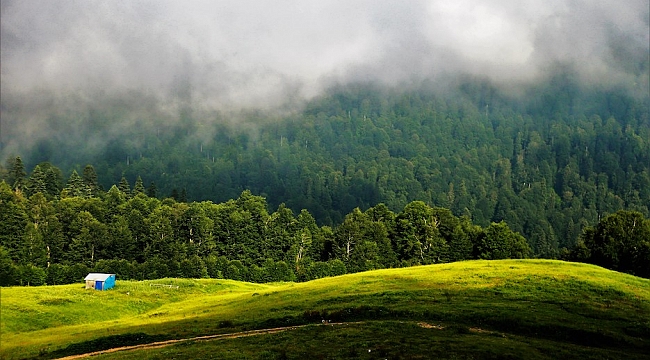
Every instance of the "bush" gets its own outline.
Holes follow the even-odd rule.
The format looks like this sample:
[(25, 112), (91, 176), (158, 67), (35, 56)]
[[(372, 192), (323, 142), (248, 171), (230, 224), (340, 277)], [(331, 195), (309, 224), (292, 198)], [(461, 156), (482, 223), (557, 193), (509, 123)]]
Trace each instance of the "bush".
[(66, 278), (66, 283), (71, 284), (69, 283), (83, 282), (84, 279), (90, 271), (90, 270), (87, 266), (83, 264), (78, 263), (67, 267)]
[(268, 275), (268, 282), (285, 281), (295, 281), (296, 277), (294, 273), (287, 263), (283, 261), (274, 262), (270, 259), (265, 262), (265, 271)]
[(247, 280), (251, 282), (258, 283), (263, 283), (268, 282), (268, 275), (264, 268), (254, 264), (249, 267), (248, 278)]
[(227, 259), (224, 257), (218, 258), (214, 255), (210, 255), (205, 259), (205, 263), (209, 278), (223, 278), (223, 271), (225, 267), (223, 264), (227, 264)]
[(330, 263), (324, 262), (313, 262), (308, 266), (307, 271), (307, 280), (312, 280), (331, 276), (332, 272), (332, 268)]
[(46, 273), (44, 269), (37, 267), (33, 265), (29, 264), (18, 267), (18, 272), (20, 280), (20, 285), (27, 286), (38, 286), (45, 285), (46, 281)]
[(186, 278), (208, 278), (208, 271), (202, 259), (199, 256), (195, 255), (183, 260), (180, 263), (180, 273), (181, 277)]
[(136, 263), (123, 259), (116, 260), (115, 258), (111, 260), (101, 260), (96, 263), (93, 269), (94, 272), (116, 274), (117, 277), (124, 280), (128, 280), (137, 279), (138, 268)]
[(341, 260), (337, 259), (330, 261), (331, 269), (331, 276), (336, 276), (343, 275), (347, 273), (347, 270), (345, 265)]
[(166, 262), (158, 257), (154, 257), (145, 261), (142, 265), (142, 272), (145, 279), (156, 279), (168, 277), (170, 276), (169, 268)]
[(223, 273), (225, 279), (237, 280), (242, 281), (248, 279), (248, 269), (244, 266), (242, 262), (238, 260), (233, 260), (228, 263), (228, 265)]
[(476, 248), (477, 254), (477, 258), (490, 260), (501, 259), (518, 259), (530, 257), (531, 251), (530, 247), (525, 238), (520, 234), (510, 229), (506, 223), (502, 221), (498, 223), (491, 223), (478, 238), (478, 242)]
[(60, 264), (51, 264), (46, 270), (46, 283), (49, 285), (60, 285), (69, 283), (68, 276), (68, 267), (64, 265)]
[(7, 252), (4, 248), (0, 246), (0, 286), (12, 286), (18, 284), (19, 275), (17, 267), (13, 263)]

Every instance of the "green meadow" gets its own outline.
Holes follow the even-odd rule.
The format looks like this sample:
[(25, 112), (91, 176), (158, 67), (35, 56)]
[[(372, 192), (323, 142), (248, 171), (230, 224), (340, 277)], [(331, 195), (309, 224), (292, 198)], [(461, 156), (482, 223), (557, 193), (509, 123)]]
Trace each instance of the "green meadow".
[(471, 261), (359, 273), (301, 283), (256, 284), (214, 279), (167, 279), (135, 282), (118, 280), (114, 289), (104, 292), (85, 290), (82, 284), (55, 286), (1, 288), (1, 357), (9, 359), (36, 358), (55, 358), (124, 346), (165, 340), (289, 326), (309, 325), (276, 333), (245, 337), (182, 342), (166, 347), (110, 353), (97, 358), (209, 358), (232, 359), (370, 358), (555, 358), (562, 357), (635, 359), (650, 355), (650, 280), (615, 272), (591, 265), (545, 260), (503, 260), (499, 261)]

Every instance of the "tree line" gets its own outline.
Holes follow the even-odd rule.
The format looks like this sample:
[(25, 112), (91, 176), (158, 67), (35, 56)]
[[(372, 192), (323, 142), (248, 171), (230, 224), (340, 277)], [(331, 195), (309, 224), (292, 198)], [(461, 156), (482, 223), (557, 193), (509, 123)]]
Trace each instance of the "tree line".
[(87, 166), (80, 177), (74, 170), (65, 185), (41, 179), (60, 179), (60, 170), (48, 164), (39, 164), (28, 177), (21, 175), (19, 157), (12, 168), (12, 187), (4, 179), (0, 184), (0, 285), (64, 284), (80, 280), (89, 271), (111, 272), (123, 279), (152, 279), (166, 277), (214, 277), (258, 282), (279, 281), (303, 281), (329, 276), (375, 269), (449, 262), (470, 259), (524, 258), (531, 256), (531, 249), (522, 235), (511, 230), (505, 222), (493, 223), (486, 227), (475, 225), (466, 217), (457, 217), (448, 209), (430, 206), (421, 201), (411, 202), (396, 214), (381, 203), (364, 211), (356, 207), (336, 227), (320, 226), (306, 209), (297, 214), (283, 204), (270, 213), (265, 199), (246, 190), (237, 198), (222, 203), (202, 202), (181, 202), (169, 197), (162, 200), (149, 195), (140, 180), (132, 189), (126, 180), (104, 192), (99, 185), (92, 166)]
[[(282, 203), (274, 212), (269, 212), (266, 199), (246, 190), (237, 198), (223, 203), (201, 202), (182, 202), (170, 197), (161, 200), (150, 195), (139, 179), (132, 188), (125, 179), (105, 192), (98, 183), (92, 166), (86, 166), (83, 177), (73, 171), (66, 184), (39, 184), (43, 167), (53, 174), (61, 174), (58, 169), (48, 164), (37, 166), (28, 177), (20, 176), (20, 159), (16, 157), (13, 187), (3, 180), (0, 184), (0, 286), (62, 284), (78, 281), (90, 271), (116, 273), (121, 279), (153, 279), (166, 277), (223, 278), (256, 282), (285, 281), (303, 281), (367, 270), (478, 259), (526, 258), (533, 255), (530, 245), (522, 235), (514, 231), (503, 221), (483, 227), (475, 224), (466, 216), (457, 217), (448, 209), (430, 206), (421, 201), (412, 201), (396, 214), (382, 203), (363, 211), (356, 207), (336, 227), (320, 226), (306, 209), (296, 215)], [(586, 262), (650, 278), (650, 221), (638, 212), (620, 211), (605, 217), (596, 227), (586, 227), (575, 248), (563, 250), (562, 258)]]

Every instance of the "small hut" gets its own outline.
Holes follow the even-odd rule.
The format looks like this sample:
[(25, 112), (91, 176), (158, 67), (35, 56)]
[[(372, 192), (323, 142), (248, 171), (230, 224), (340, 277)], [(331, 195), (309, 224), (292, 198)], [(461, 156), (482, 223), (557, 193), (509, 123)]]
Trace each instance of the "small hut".
[(115, 274), (95, 273), (90, 273), (84, 278), (86, 285), (85, 289), (106, 290), (114, 287), (115, 283), (116, 276)]

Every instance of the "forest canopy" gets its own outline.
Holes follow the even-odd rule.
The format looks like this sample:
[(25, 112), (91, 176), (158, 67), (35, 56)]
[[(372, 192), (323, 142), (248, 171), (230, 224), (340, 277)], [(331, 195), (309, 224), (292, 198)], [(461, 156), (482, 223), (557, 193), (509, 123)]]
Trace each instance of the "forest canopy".
[(447, 209), (431, 207), (420, 201), (412, 202), (396, 215), (382, 203), (363, 212), (356, 207), (336, 228), (319, 227), (310, 213), (303, 209), (297, 216), (283, 204), (270, 214), (265, 199), (246, 190), (236, 199), (217, 204), (208, 201), (187, 203), (149, 197), (140, 190), (112, 186), (108, 192), (93, 195), (89, 181), (80, 178), (80, 182), (68, 184), (59, 198), (50, 200), (40, 191), (26, 198), (21, 191), (15, 191), (4, 181), (0, 183), (0, 271), (1, 285), (22, 285), (61, 284), (79, 280), (88, 270), (116, 273), (123, 279), (152, 279), (164, 277), (225, 278), (258, 282), (308, 280), (334, 275), (384, 268), (449, 262), (476, 258), (485, 259), (524, 258), (532, 254), (525, 239), (502, 222), (491, 224), (485, 228), (472, 224), (467, 217), (458, 218)]
[[(302, 279), (367, 269), (479, 258), (543, 257), (580, 259), (643, 275), (643, 270), (631, 270), (646, 253), (604, 251), (606, 239), (626, 233), (601, 230), (599, 225), (621, 210), (634, 214), (633, 219), (647, 219), (650, 206), (650, 138), (649, 99), (632, 96), (622, 89), (588, 89), (574, 81), (569, 72), (556, 75), (513, 98), (482, 79), (466, 79), (444, 94), (423, 88), (399, 92), (368, 84), (335, 88), (325, 95), (308, 102), (301, 111), (280, 116), (256, 112), (242, 113), (236, 126), (223, 121), (223, 114), (215, 114), (215, 119), (202, 118), (185, 108), (176, 124), (156, 128), (136, 127), (112, 142), (100, 154), (87, 150), (83, 144), (45, 139), (23, 156), (10, 156), (0, 171), (3, 182), (2, 257), (16, 266), (33, 266), (44, 271), (54, 265), (93, 268), (103, 261), (126, 261), (130, 269), (151, 261), (157, 275), (128, 275), (135, 278), (182, 274), (181, 269), (200, 275), (268, 279), (264, 269), (277, 269), (276, 276), (285, 279)], [(94, 123), (107, 121), (121, 112), (117, 109), (83, 114)]]

